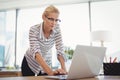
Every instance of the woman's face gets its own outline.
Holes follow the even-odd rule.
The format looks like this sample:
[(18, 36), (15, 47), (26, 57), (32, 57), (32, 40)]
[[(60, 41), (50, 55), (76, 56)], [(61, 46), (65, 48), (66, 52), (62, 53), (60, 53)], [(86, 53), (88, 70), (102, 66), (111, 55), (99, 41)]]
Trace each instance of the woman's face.
[(45, 15), (44, 18), (43, 17), (45, 27), (47, 27), (47, 29), (52, 30), (57, 23), (58, 23), (59, 19), (58, 18), (59, 14), (57, 13), (49, 13), (49, 15)]

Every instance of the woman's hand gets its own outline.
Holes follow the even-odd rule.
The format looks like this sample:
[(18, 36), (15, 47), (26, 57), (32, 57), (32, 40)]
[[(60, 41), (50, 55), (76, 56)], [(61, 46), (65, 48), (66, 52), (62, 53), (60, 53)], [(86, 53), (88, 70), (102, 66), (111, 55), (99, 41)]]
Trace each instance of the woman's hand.
[(54, 71), (53, 70), (54, 75), (66, 75), (68, 73), (64, 70), (62, 69), (58, 69)]

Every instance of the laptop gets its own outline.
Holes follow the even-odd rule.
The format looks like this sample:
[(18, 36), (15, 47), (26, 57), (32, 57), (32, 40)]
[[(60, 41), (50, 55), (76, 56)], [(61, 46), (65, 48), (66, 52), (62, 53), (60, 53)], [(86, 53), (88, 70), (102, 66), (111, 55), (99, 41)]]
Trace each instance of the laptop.
[(104, 47), (86, 46), (84, 45), (77, 45), (73, 54), (73, 55), (70, 67), (67, 75), (51, 76), (46, 76), (46, 78), (59, 79), (65, 80), (68, 79), (74, 79), (87, 78), (94, 77), (98, 75), (99, 75), (100, 70), (102, 67), (103, 62), (106, 51), (106, 48)]

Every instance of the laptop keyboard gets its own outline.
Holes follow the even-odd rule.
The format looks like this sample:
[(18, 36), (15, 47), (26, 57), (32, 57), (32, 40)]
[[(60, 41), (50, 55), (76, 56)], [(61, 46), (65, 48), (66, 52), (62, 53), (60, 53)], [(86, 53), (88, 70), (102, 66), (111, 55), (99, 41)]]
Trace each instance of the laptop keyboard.
[(67, 76), (69, 75), (57, 75), (58, 78), (62, 80), (65, 79), (67, 79)]

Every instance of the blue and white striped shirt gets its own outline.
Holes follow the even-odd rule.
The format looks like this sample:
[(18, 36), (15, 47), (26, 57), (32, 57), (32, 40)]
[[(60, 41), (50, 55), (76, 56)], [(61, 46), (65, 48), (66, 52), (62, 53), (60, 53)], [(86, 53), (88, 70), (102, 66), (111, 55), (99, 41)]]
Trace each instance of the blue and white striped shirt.
[(54, 45), (55, 43), (57, 54), (62, 55), (63, 55), (64, 58), (64, 49), (62, 39), (61, 32), (59, 26), (60, 25), (56, 25), (52, 31), (52, 32), (48, 38), (45, 38), (42, 27), (42, 23), (31, 27), (29, 33), (29, 37), (30, 47), (27, 51), (25, 55), (27, 61), (29, 66), (34, 73), (37, 74), (41, 71), (43, 71), (42, 67), (40, 65), (35, 59), (35, 53), (37, 52), (41, 54), (41, 55), (49, 66), (53, 65), (52, 64), (52, 56), (51, 49)]

